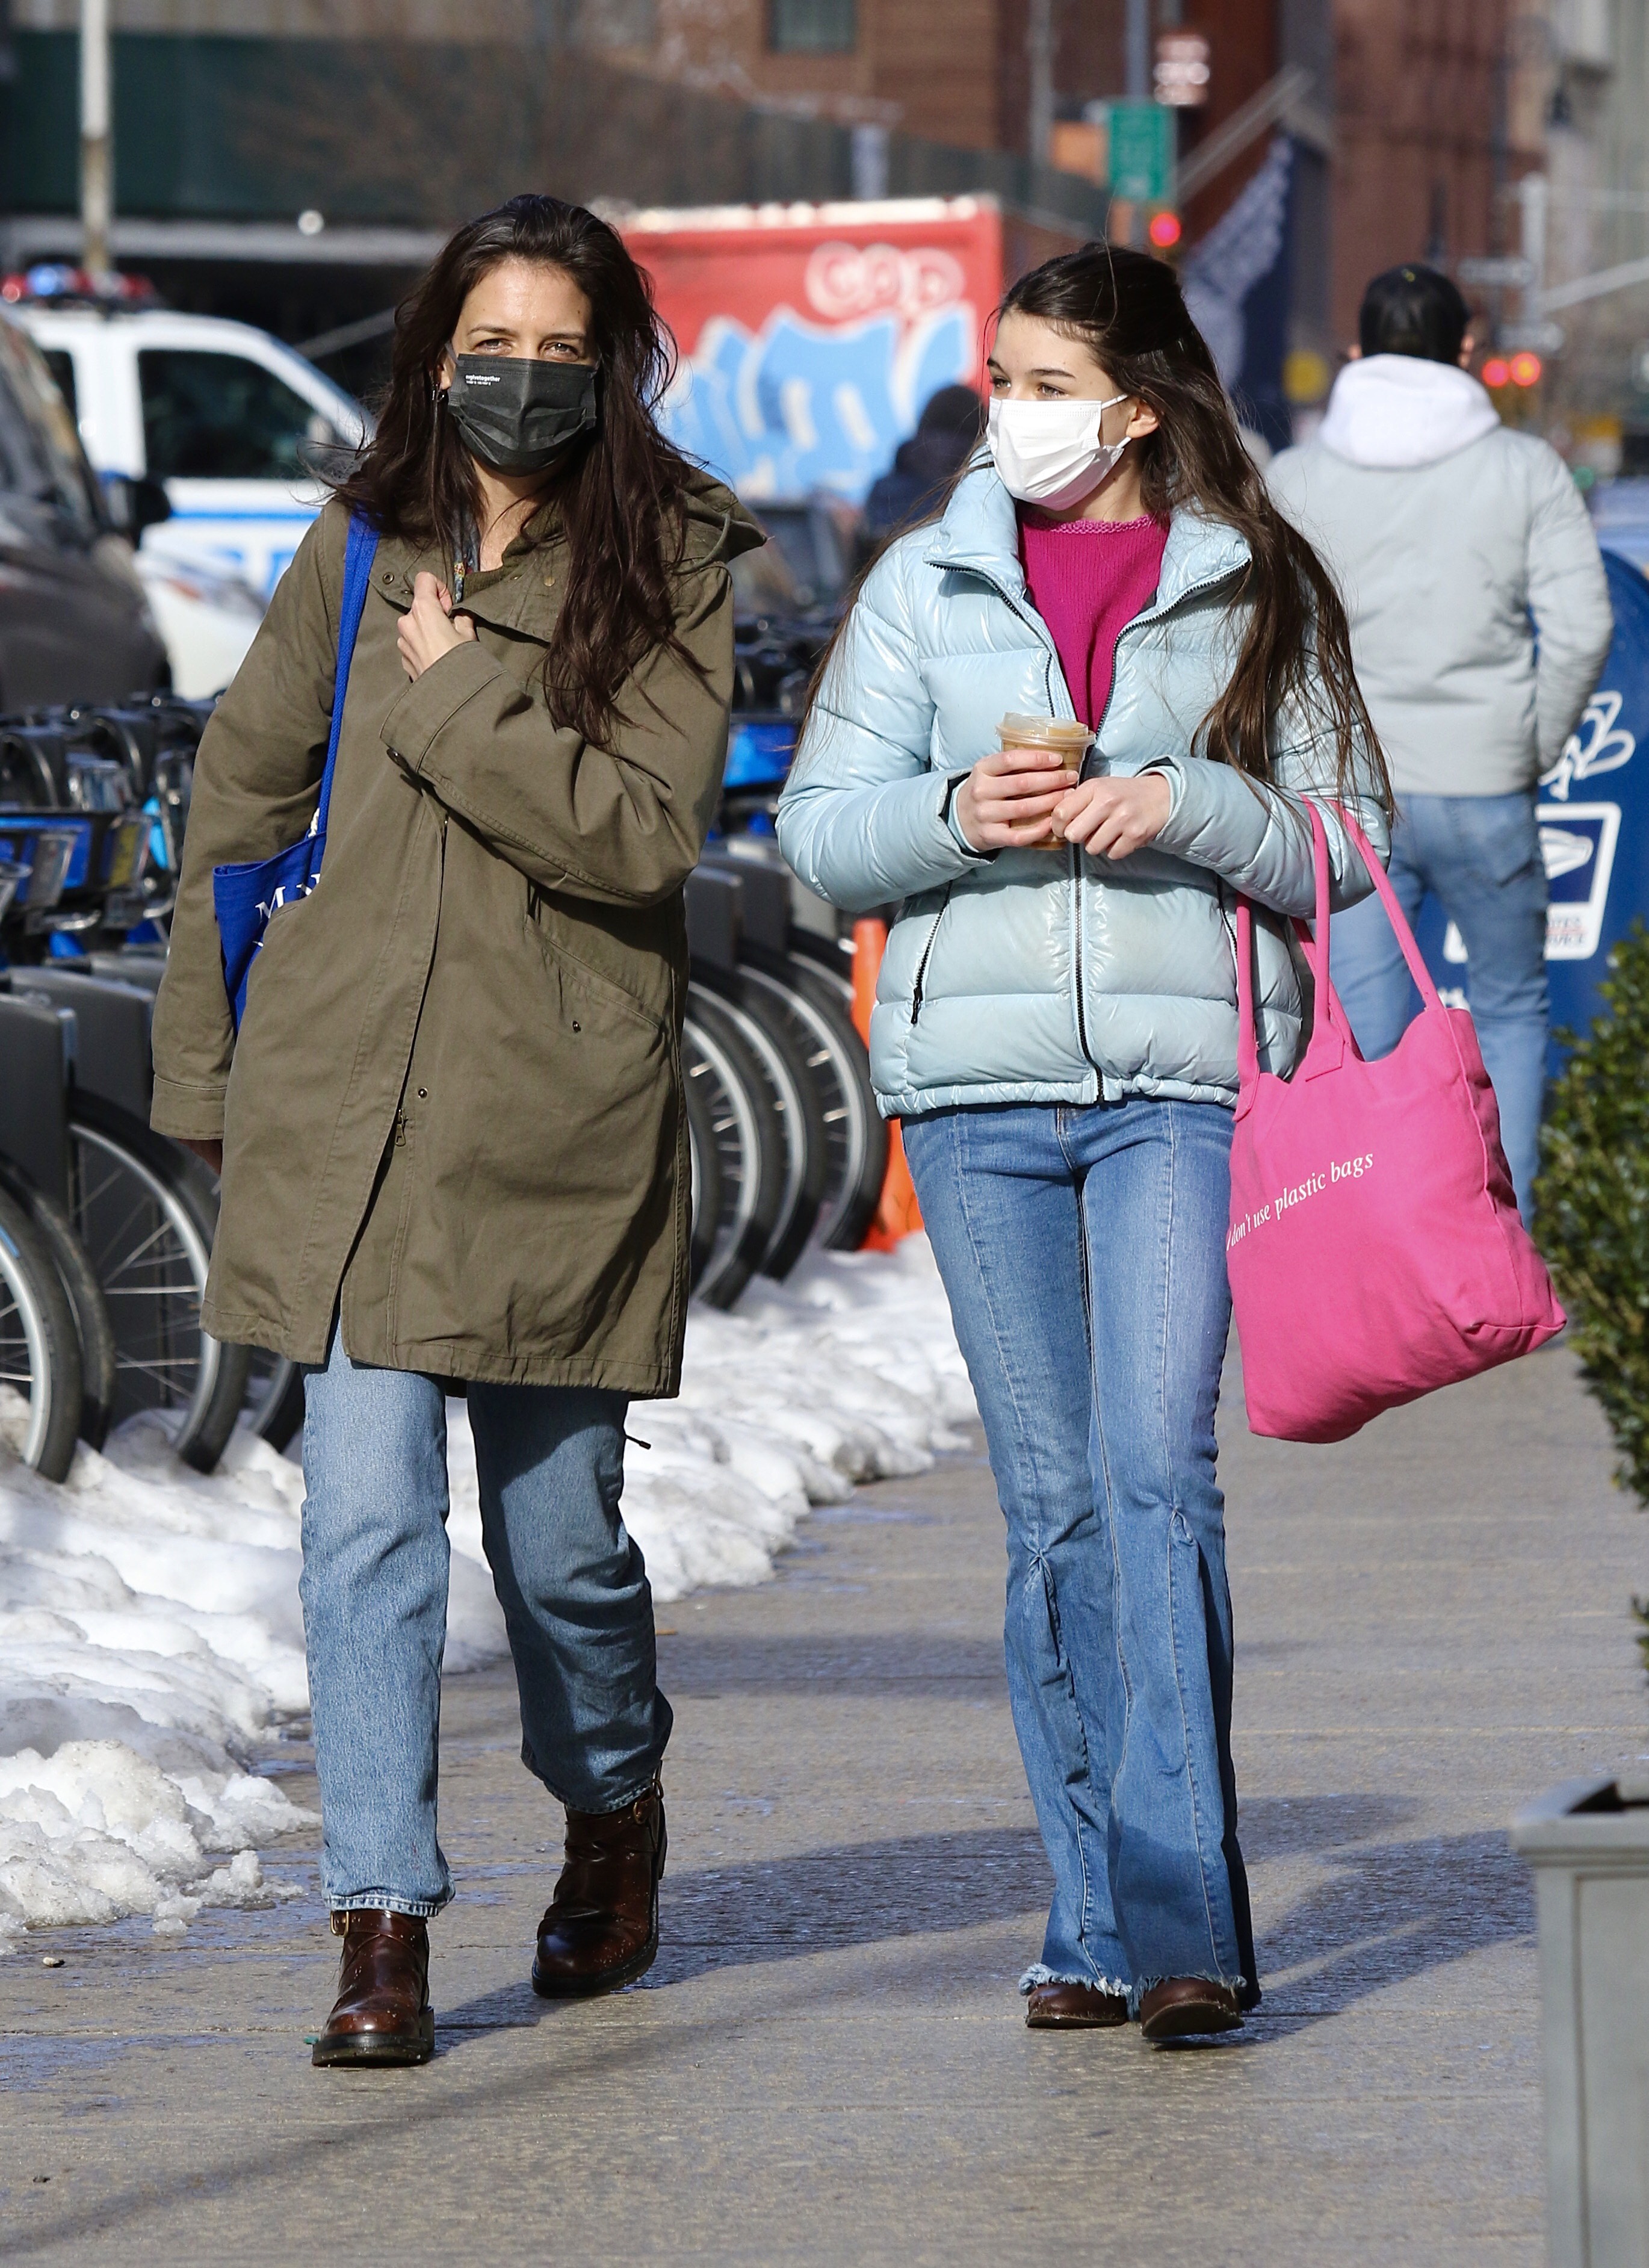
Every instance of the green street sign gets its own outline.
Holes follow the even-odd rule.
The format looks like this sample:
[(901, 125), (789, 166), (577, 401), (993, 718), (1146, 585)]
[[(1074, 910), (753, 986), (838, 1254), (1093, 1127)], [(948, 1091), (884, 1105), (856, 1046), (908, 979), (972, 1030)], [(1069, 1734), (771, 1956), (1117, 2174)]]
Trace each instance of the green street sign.
[(1175, 113), (1170, 107), (1154, 101), (1118, 99), (1108, 104), (1108, 177), (1111, 192), (1115, 198), (1139, 204), (1167, 205), (1174, 202), (1175, 158)]

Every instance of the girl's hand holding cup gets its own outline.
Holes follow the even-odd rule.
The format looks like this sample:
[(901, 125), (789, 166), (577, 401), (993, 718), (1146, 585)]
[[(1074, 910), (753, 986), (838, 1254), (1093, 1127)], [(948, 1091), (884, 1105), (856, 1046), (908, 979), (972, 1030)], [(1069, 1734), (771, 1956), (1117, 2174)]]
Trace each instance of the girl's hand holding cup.
[(1059, 845), (1052, 823), (1054, 811), (1078, 787), (1081, 762), (1094, 737), (1089, 728), (1072, 720), (1012, 716), (1002, 720), (1000, 748), (976, 763), (957, 792), (954, 806), (958, 824), (967, 842), (978, 851)]
[(1120, 861), (1153, 840), (1168, 820), (1172, 807), (1172, 790), (1162, 773), (1147, 771), (1133, 777), (1107, 777), (1079, 782), (1057, 803), (1049, 822), (1056, 837), (1080, 845), (1093, 855)]

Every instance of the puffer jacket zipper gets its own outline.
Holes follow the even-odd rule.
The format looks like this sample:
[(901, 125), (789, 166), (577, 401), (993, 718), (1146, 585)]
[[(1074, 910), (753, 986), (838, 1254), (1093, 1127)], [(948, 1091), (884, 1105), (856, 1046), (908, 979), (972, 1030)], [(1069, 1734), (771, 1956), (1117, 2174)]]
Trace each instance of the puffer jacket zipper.
[(910, 1010), (910, 1027), (913, 1031), (919, 1019), (924, 995), (924, 981), (939, 927), (948, 906), (954, 883), (946, 884), (941, 903), (924, 947), (914, 978)]

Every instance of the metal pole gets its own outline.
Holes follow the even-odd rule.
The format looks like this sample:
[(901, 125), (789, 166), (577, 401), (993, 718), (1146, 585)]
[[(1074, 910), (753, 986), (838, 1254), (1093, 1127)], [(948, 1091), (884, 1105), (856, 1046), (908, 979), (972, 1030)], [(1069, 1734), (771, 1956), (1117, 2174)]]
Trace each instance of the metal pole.
[(1151, 0), (1127, 0), (1124, 55), (1127, 98), (1136, 100), (1150, 99), (1152, 91), (1151, 42)]
[(107, 273), (110, 267), (110, 227), (112, 214), (112, 172), (110, 138), (110, 55), (107, 0), (81, 0), (80, 55), (81, 203), (83, 227), (83, 265), (94, 275)]
[(1055, 105), (1053, 0), (1028, 0), (1026, 35), (1029, 80), (1027, 122), (1028, 156), (1033, 166), (1047, 165), (1050, 160)]
[(1550, 185), (1546, 175), (1533, 172), (1521, 177), (1516, 187), (1521, 210), (1521, 251), (1528, 266), (1528, 279), (1524, 294), (1525, 320), (1534, 320), (1539, 310), (1546, 287), (1547, 224)]

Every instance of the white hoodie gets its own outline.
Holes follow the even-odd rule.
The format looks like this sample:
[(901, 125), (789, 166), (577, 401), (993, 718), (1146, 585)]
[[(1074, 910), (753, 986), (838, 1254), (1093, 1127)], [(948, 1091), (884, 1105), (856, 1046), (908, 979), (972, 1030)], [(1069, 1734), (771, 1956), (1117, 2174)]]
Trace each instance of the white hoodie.
[(1337, 577), (1348, 607), (1358, 675), (1399, 794), (1481, 796), (1533, 790), (1540, 772), (1556, 760), (1593, 689), (1609, 648), (1613, 626), (1601, 557), (1584, 505), (1561, 459), (1542, 440), (1502, 427), (1487, 391), (1458, 366), (1383, 354), (1349, 364), (1337, 379), (1321, 425), (1311, 443), (1279, 454), (1267, 474), (1277, 505), (1311, 539)]
[(1348, 363), (1336, 379), (1317, 439), (1336, 455), (1365, 468), (1395, 469), (1432, 464), (1459, 451), (1496, 429), (1500, 422), (1487, 390), (1461, 367), (1387, 353)]

